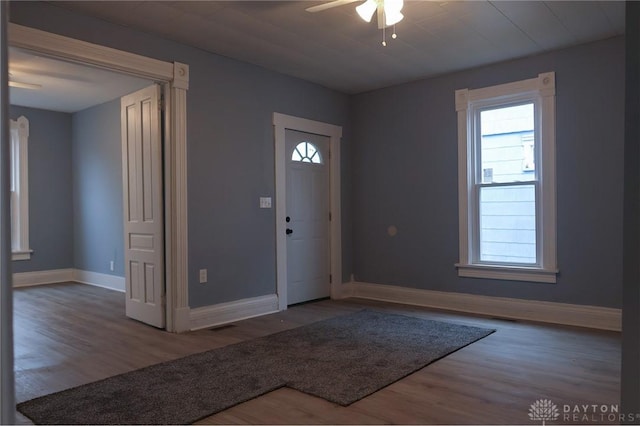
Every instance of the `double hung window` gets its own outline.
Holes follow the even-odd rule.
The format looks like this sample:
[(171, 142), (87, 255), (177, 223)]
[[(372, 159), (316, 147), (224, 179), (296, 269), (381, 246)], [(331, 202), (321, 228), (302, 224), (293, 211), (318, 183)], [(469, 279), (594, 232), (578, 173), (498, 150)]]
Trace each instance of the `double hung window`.
[(460, 234), (460, 259), (457, 265), (459, 276), (529, 281), (556, 282), (555, 145), (555, 73), (544, 73), (533, 79), (473, 90), (465, 89), (456, 91), (456, 108), (458, 112), (458, 122)]
[(22, 116), (16, 120), (10, 120), (10, 157), (11, 177), (10, 181), (11, 191), (11, 226), (12, 260), (26, 260), (30, 259), (31, 253), (29, 246), (29, 217), (28, 182), (28, 150), (29, 122), (27, 118)]

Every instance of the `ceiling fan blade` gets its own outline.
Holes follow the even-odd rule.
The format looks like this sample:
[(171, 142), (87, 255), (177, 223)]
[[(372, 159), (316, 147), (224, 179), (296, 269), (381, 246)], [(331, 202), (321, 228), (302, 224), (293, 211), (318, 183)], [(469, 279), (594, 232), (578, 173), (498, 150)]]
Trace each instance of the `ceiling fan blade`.
[(335, 7), (337, 7), (358, 1), (360, 0), (336, 0), (326, 3), (310, 7), (305, 10), (308, 12), (318, 12)]
[(56, 70), (51, 69), (51, 65), (47, 63), (41, 66), (48, 68), (39, 69), (35, 67), (28, 67), (9, 63), (12, 71), (12, 78), (15, 73), (15, 78), (29, 78), (30, 76), (50, 78), (58, 79), (81, 82), (91, 82), (91, 80), (72, 72), (68, 72), (68, 70), (60, 67)]
[(37, 89), (41, 89), (42, 85), (38, 84), (28, 83), (19, 82), (11, 80), (8, 81), (8, 86), (17, 88), (30, 89), (34, 90)]

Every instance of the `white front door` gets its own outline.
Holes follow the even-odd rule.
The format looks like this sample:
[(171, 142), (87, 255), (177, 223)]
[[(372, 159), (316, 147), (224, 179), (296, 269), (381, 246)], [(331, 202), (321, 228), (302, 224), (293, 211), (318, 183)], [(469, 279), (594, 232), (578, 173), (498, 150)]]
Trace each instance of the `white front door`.
[(122, 149), (123, 167), (123, 185), (125, 248), (124, 253), (126, 288), (126, 316), (163, 329), (165, 324), (164, 291), (164, 247), (162, 141), (160, 99), (160, 86), (153, 85), (121, 98)]
[(287, 258), (287, 304), (293, 304), (330, 296), (329, 231), (329, 166), (329, 137), (317, 135), (287, 129), (285, 134), (286, 146), (286, 188), (287, 214), (286, 218)]

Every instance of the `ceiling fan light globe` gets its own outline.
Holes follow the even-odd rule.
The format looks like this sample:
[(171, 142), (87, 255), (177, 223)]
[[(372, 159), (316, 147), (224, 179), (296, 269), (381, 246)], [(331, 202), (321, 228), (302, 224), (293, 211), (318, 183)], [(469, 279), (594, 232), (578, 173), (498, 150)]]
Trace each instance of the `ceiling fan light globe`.
[(398, 13), (402, 10), (404, 2), (403, 0), (384, 0), (383, 2), (383, 6), (386, 13)]
[(385, 23), (388, 27), (389, 26), (393, 25), (401, 21), (404, 17), (404, 15), (400, 12), (396, 12), (392, 13), (388, 12), (386, 13), (385, 14)]
[(370, 23), (377, 8), (377, 4), (375, 0), (366, 0), (364, 3), (356, 7), (356, 10), (358, 14), (363, 20)]

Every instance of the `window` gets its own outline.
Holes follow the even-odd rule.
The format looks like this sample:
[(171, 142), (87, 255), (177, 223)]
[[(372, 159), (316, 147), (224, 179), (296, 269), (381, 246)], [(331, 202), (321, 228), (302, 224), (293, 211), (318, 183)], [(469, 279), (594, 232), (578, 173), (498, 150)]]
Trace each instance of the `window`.
[(309, 142), (302, 142), (297, 145), (292, 154), (292, 161), (301, 162), (305, 162), (317, 164), (322, 164), (322, 160), (321, 155), (319, 151), (315, 145)]
[(29, 246), (29, 224), (28, 195), (28, 147), (29, 125), (28, 119), (22, 116), (16, 120), (10, 120), (10, 128), (11, 178), (11, 222), (12, 260), (26, 260), (30, 259), (31, 253)]
[(457, 265), (459, 276), (468, 277), (547, 282), (555, 282), (557, 273), (556, 254), (555, 159), (555, 73), (546, 73), (532, 79), (474, 90), (464, 89), (456, 91), (456, 107), (458, 114), (459, 200), (460, 259)]

